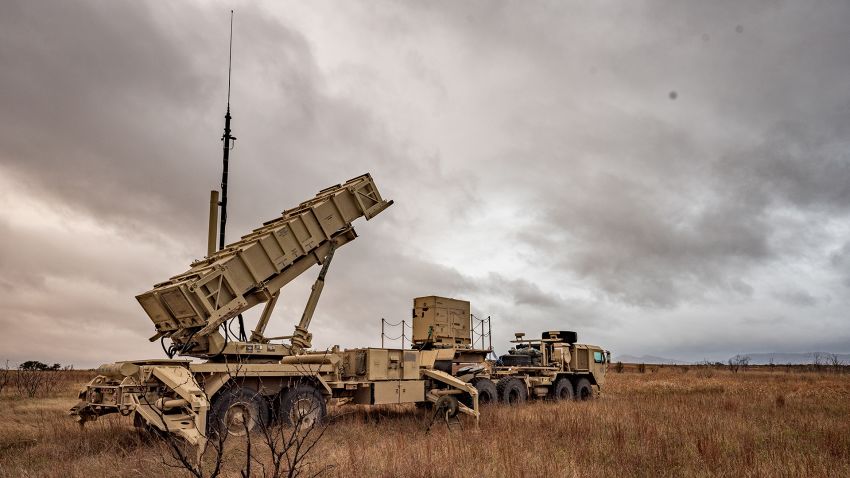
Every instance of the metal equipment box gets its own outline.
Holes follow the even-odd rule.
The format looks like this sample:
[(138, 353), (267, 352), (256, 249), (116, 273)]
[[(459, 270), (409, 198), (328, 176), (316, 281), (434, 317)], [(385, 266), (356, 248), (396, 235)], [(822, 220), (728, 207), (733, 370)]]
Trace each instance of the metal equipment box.
[(413, 319), (413, 343), (418, 345), (425, 344), (435, 344), (447, 346), (471, 346), (471, 326), (470, 303), (466, 301), (435, 296), (414, 298)]
[(365, 350), (367, 351), (367, 379), (371, 381), (377, 380), (419, 379), (418, 351), (391, 349), (374, 349), (370, 348)]
[(425, 392), (424, 384), (425, 380), (405, 380), (401, 381), (381, 381), (373, 383), (374, 391), (372, 404), (391, 404), (420, 402), (425, 400), (424, 396)]

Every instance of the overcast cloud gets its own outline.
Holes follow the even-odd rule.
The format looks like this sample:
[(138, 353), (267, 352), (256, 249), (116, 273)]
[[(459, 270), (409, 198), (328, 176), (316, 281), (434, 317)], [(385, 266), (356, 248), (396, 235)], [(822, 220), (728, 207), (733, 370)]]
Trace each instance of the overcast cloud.
[[(232, 106), (236, 147), (232, 154), (227, 237), (234, 238), (328, 186), (369, 171), (394, 206), (371, 221), (354, 224), (361, 238), (337, 254), (312, 329), (318, 347), (379, 345), (381, 316), (393, 321), (409, 317), (412, 297), (433, 294), (467, 298), (478, 316), (492, 315), (496, 349), (503, 352), (513, 332), (568, 328), (618, 354), (651, 354), (688, 360), (723, 359), (738, 352), (850, 352), (850, 6), (842, 2), (493, 2), (188, 2), (6, 1), (0, 24), (0, 359), (49, 361), (89, 366), (114, 360), (160, 356), (158, 345), (146, 342), (154, 329), (133, 297), (174, 274), (205, 253), (207, 194), (220, 182), (220, 141), (225, 103), (229, 8), (235, 8)], [(271, 330), (286, 335), (299, 316), (314, 276), (308, 274), (283, 293)]]

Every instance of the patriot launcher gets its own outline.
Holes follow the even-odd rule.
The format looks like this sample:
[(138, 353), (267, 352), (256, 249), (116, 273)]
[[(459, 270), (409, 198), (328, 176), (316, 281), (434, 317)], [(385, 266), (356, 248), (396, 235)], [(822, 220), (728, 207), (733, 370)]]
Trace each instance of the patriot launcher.
[[(359, 217), (371, 219), (393, 203), (382, 198), (369, 173), (320, 191), (316, 197), (288, 210), (225, 248), (191, 264), (190, 269), (136, 297), (157, 330), (151, 340), (161, 340), (169, 359), (118, 362), (99, 367), (99, 375), (80, 391), (80, 401), (70, 412), (81, 424), (110, 413), (133, 415), (135, 424), (175, 434), (194, 444), (204, 444), (210, 432), (244, 434), (274, 420), (308, 426), (324, 417), (327, 403), (347, 404), (429, 403), (478, 418), (478, 395), (475, 387), (435, 367), (439, 350), (361, 349), (310, 351), (312, 336), (307, 330), (324, 286), (324, 279), (335, 251), (357, 238), (351, 223)], [(282, 288), (316, 264), (323, 265), (292, 336), (266, 337), (264, 333)], [(227, 324), (260, 303), (265, 305), (251, 337), (232, 337)], [(202, 362), (174, 359), (175, 355), (203, 358)], [(211, 213), (210, 235), (215, 234), (215, 219)]]
[[(189, 270), (155, 286), (152, 290), (139, 295), (137, 299), (154, 324), (157, 333), (150, 340), (170, 339), (172, 344), (168, 353), (220, 360), (230, 355), (288, 355), (311, 348), (311, 337), (308, 327), (322, 291), (326, 274), (335, 250), (357, 238), (351, 223), (359, 217), (372, 218), (393, 204), (381, 197), (370, 175), (366, 174), (319, 192), (316, 197), (282, 213), (281, 217), (267, 222), (235, 242), (203, 259), (193, 262)], [(291, 345), (270, 351), (262, 345), (272, 340), (263, 335), (282, 288), (316, 264), (324, 265), (315, 283), (301, 319), (292, 336), (273, 338), (290, 340)], [(230, 341), (226, 323), (259, 304), (266, 304), (249, 341)]]

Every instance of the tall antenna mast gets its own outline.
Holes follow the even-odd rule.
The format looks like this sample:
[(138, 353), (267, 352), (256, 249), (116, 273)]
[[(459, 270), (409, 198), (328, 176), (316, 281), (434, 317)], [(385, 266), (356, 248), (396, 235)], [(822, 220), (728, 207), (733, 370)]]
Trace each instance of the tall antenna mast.
[(224, 133), (222, 137), (223, 145), (223, 168), (221, 186), (221, 198), (220, 205), (221, 209), (219, 235), (219, 251), (225, 247), (225, 229), (227, 218), (227, 196), (228, 174), (229, 153), (232, 148), (236, 138), (231, 135), (230, 122), (231, 124), (230, 104), (231, 82), (232, 56), (233, 20), (233, 10), (231, 10), (230, 33), (229, 48), (228, 71), (227, 107), (225, 119)]
[[(227, 110), (226, 110), (224, 132), (222, 137), (223, 145), (223, 167), (221, 187), (221, 199), (220, 203), (221, 210), (219, 236), (219, 250), (224, 249), (225, 245), (225, 230), (227, 218), (227, 197), (229, 153), (233, 148), (236, 138), (231, 135), (230, 123), (232, 118), (230, 112), (231, 75), (232, 67), (232, 50), (233, 28), (233, 19), (234, 13), (231, 9), (228, 66)], [(243, 341), (247, 341), (242, 313), (238, 317), (239, 332), (238, 339)]]

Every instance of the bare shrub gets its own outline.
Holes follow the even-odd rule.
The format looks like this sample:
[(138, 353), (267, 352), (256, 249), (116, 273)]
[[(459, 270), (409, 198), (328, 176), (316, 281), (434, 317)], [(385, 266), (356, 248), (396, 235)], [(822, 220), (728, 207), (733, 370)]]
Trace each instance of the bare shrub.
[[(208, 439), (202, 447), (190, 447), (183, 439), (167, 431), (162, 435), (169, 452), (163, 459), (162, 463), (171, 468), (186, 470), (194, 478), (216, 478), (225, 474), (225, 462), (238, 463), (239, 475), (245, 477), (261, 476), (265, 478), (294, 477), (302, 476), (307, 468), (315, 463), (310, 461), (311, 454), (325, 434), (327, 426), (323, 420), (316, 419), (324, 409), (322, 404), (314, 404), (308, 409), (300, 408), (294, 415), (282, 416), (273, 404), (268, 421), (262, 420), (255, 422), (258, 427), (252, 431), (249, 427), (250, 420), (243, 420), (244, 432), (235, 437), (233, 428), (220, 429), (219, 425), (208, 421), (206, 435)], [(256, 393), (250, 398), (274, 404), (279, 401)], [(238, 369), (230, 375), (234, 387), (239, 387)], [(332, 465), (325, 465), (320, 471), (310, 473), (315, 476), (329, 469)], [(291, 385), (290, 390), (306, 382), (298, 381)], [(222, 392), (208, 400), (212, 405)], [(161, 413), (158, 407), (153, 408)]]
[[(146, 423), (140, 415), (135, 415), (136, 427), (144, 432), (163, 440), (168, 450), (168, 455), (162, 457), (162, 464), (170, 468), (184, 470), (196, 478), (216, 478), (221, 475), (226, 451), (227, 442), (231, 435), (228, 430), (214, 431), (214, 427), (209, 421), (211, 417), (208, 411), (206, 430), (194, 429), (207, 438), (197, 446), (191, 445), (168, 428), (168, 422), (165, 418), (165, 411), (155, 403), (148, 402), (146, 396), (142, 396), (143, 403), (159, 415), (159, 419), (165, 426), (164, 433), (152, 426)], [(245, 446), (247, 458), (244, 467), (240, 472), (241, 476), (247, 477), (251, 476), (251, 435), (247, 432), (248, 422), (244, 422), (246, 429), (245, 438)], [(241, 367), (240, 362), (235, 372), (228, 377), (232, 380), (238, 374)], [(208, 403), (212, 406), (213, 402), (204, 390), (204, 395)]]
[(827, 358), (827, 362), (831, 367), (834, 373), (841, 373), (845, 365), (837, 354), (829, 354)]
[(169, 453), (161, 461), (166, 467), (184, 470), (196, 478), (217, 478), (221, 473), (224, 462), (225, 446), (229, 435), (225, 433), (219, 434), (207, 441), (202, 449), (191, 446), (180, 438), (168, 432), (160, 434), (153, 430), (145, 429), (145, 433), (150, 432), (152, 437), (163, 437)]
[(42, 378), (41, 395), (48, 396), (54, 393), (62, 380), (62, 373), (56, 370), (52, 370), (48, 372), (42, 372), (43, 376)]
[(4, 367), (0, 369), (0, 395), (2, 392), (9, 383), (11, 379), (12, 373), (9, 367), (9, 363), (7, 359)]
[(737, 373), (742, 367), (745, 371), (748, 368), (750, 360), (749, 356), (736, 355), (735, 357), (729, 359), (728, 364), (729, 370), (734, 373)]
[(816, 372), (832, 371), (836, 373), (842, 372), (847, 364), (842, 361), (839, 355), (831, 353), (817, 352), (812, 354), (812, 361), (809, 367), (810, 370)]
[(615, 372), (618, 373), (623, 373), (624, 367), (623, 363), (620, 361), (618, 361), (615, 365)]
[(19, 369), (15, 371), (13, 378), (13, 384), (19, 396), (30, 398), (34, 398), (42, 390), (46, 377), (49, 372), (33, 369)]
[(68, 376), (67, 372), (73, 371), (73, 367), (69, 366), (63, 367), (59, 364), (54, 364), (50, 366), (37, 361), (27, 361), (20, 364), (17, 370), (9, 370), (8, 366), (8, 362), (3, 372), (0, 372), (0, 382), (2, 382), (2, 375), (7, 374), (6, 380), (12, 384), (19, 396), (28, 398), (43, 397), (53, 394), (61, 383), (66, 380)]
[[(268, 450), (271, 458), (271, 466), (267, 469), (264, 464), (260, 463), (263, 477), (276, 478), (282, 477), (293, 478), (302, 475), (306, 466), (313, 464), (307, 460), (313, 449), (317, 446), (327, 430), (327, 422), (313, 419), (315, 415), (319, 410), (315, 404), (305, 409), (300, 409), (294, 417), (277, 416), (274, 413), (270, 424), (262, 424), (260, 435), (263, 447)], [(313, 476), (323, 473), (331, 467), (327, 466), (316, 472)]]

